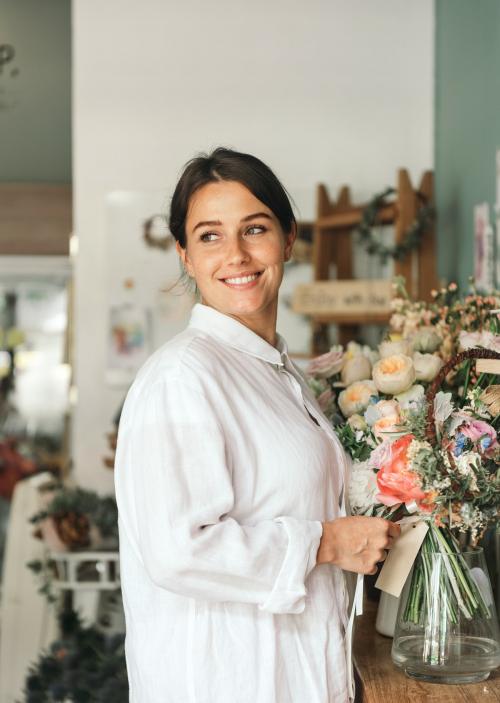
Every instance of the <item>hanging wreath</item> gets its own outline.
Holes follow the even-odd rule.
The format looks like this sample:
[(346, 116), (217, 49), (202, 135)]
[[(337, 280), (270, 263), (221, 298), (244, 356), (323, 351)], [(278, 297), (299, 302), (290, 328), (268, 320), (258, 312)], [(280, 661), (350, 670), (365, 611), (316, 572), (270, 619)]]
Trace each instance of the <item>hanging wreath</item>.
[(390, 258), (399, 261), (404, 260), (409, 253), (419, 247), (425, 233), (429, 228), (434, 219), (435, 213), (434, 207), (428, 203), (428, 198), (417, 190), (416, 194), (421, 203), (413, 222), (405, 233), (401, 242), (391, 246), (386, 245), (374, 236), (373, 229), (377, 223), (379, 212), (386, 204), (386, 198), (396, 192), (395, 188), (390, 187), (374, 197), (363, 211), (360, 225), (355, 230), (358, 240), (362, 244), (369, 255), (378, 257), (383, 265)]

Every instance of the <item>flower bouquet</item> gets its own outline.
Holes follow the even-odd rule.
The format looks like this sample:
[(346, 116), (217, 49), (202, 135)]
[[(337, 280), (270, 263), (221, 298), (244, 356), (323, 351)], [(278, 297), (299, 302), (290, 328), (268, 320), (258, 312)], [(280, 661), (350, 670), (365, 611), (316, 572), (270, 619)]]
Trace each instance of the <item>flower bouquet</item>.
[[(330, 387), (330, 413), (344, 446), (353, 459), (349, 497), (353, 513), (378, 516), (408, 523), (424, 523), (428, 528), (402, 595), (393, 647), (393, 660), (411, 676), (451, 683), (479, 680), (500, 664), (498, 629), (486, 568), (476, 544), (486, 527), (500, 518), (500, 445), (499, 441), (500, 385), (495, 385), (495, 375), (476, 374), (473, 364), (476, 358), (500, 359), (500, 353), (482, 348), (467, 349), (447, 361), (435, 354), (436, 363), (424, 381), (422, 368), (407, 339), (392, 340), (379, 348), (382, 358), (371, 365), (371, 377), (352, 381), (335, 398), (335, 390), (345, 385), (346, 353), (340, 358), (338, 348), (314, 361), (309, 369), (314, 372), (313, 389), (324, 382), (317, 370), (337, 356), (337, 376), (327, 376)], [(446, 378), (463, 378), (463, 386), (453, 385), (446, 393), (439, 390)], [(500, 338), (492, 331), (492, 341), (497, 344)], [(465, 550), (467, 538), (472, 551)], [(366, 350), (360, 352), (368, 358)]]

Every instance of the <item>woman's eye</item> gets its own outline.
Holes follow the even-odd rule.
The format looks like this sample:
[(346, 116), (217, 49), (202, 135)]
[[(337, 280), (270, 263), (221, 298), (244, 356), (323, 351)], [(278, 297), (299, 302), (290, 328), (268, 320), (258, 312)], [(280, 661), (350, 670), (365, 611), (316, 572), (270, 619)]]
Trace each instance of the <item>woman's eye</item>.
[(247, 229), (247, 234), (259, 234), (265, 231), (265, 227), (257, 225), (254, 225)]
[(206, 242), (213, 241), (217, 238), (218, 234), (211, 232), (205, 232), (207, 233), (203, 233), (200, 237), (200, 240)]

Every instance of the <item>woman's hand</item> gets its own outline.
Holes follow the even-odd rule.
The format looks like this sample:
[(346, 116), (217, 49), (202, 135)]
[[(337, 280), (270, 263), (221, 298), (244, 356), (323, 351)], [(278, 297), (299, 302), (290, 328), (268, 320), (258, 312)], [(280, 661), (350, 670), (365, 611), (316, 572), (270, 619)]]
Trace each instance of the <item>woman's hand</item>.
[(345, 570), (363, 574), (374, 574), (377, 570), (376, 563), (386, 560), (387, 550), (391, 548), (400, 534), (400, 526), (387, 520), (380, 518), (361, 516), (350, 516), (323, 523), (323, 533), (317, 554), (317, 564), (326, 563), (332, 563)]

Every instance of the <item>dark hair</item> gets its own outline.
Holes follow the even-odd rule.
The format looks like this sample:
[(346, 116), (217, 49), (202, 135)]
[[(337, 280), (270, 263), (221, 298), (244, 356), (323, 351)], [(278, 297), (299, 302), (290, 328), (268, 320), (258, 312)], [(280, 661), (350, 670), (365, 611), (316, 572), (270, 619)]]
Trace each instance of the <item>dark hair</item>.
[(256, 198), (266, 205), (275, 215), (285, 233), (289, 233), (296, 222), (287, 192), (276, 176), (268, 166), (254, 156), (219, 146), (209, 154), (201, 154), (188, 162), (178, 182), (171, 200), (169, 223), (169, 229), (182, 248), (186, 248), (186, 236), (185, 225), (190, 198), (199, 189), (208, 183), (222, 181), (236, 181), (248, 188)]

